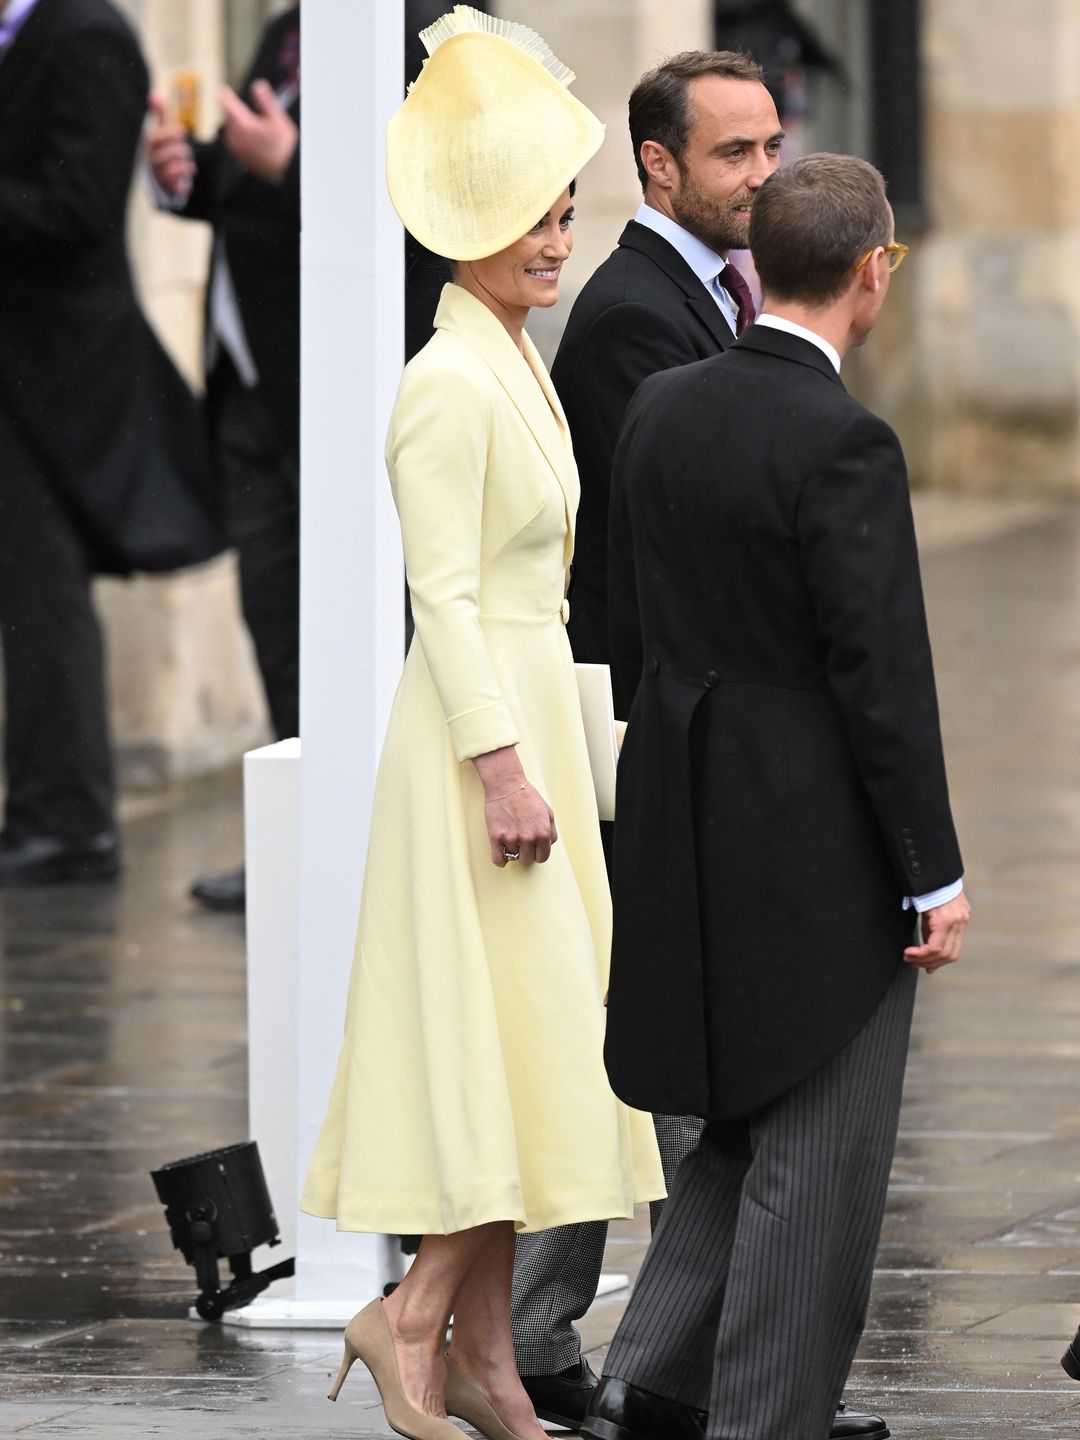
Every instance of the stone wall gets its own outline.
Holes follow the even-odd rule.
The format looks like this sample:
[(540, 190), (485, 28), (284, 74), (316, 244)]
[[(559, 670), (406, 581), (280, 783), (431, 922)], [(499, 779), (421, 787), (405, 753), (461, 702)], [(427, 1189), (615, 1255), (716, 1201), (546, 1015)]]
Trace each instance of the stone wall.
[(881, 329), (868, 346), (859, 369), (867, 400), (898, 425), (917, 482), (979, 491), (1077, 492), (1080, 488), (1080, 69), (1080, 9), (1073, 0), (923, 0), (923, 41), (929, 234), (907, 237), (914, 250), (894, 284)]

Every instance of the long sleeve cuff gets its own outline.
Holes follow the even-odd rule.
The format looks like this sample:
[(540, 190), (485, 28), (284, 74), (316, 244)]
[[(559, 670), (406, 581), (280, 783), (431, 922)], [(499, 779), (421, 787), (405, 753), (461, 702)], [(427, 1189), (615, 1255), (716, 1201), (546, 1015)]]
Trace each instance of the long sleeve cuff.
[(904, 898), (904, 909), (913, 908), (920, 913), (936, 908), (949, 902), (963, 891), (963, 879), (959, 879), (949, 885), (935, 891), (919, 896)]
[(502, 701), (496, 701), (452, 717), (447, 721), (456, 757), (460, 762), (518, 743), (520, 737), (508, 706)]

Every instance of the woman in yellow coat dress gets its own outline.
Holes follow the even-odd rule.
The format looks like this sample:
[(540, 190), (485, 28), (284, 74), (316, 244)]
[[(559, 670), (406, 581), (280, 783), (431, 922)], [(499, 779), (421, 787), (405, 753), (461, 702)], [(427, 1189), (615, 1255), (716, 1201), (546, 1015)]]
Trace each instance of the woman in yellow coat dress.
[[(496, 1440), (542, 1440), (543, 1434), (515, 1370), (509, 1314), (515, 1231), (632, 1214), (634, 1204), (664, 1194), (651, 1119), (622, 1107), (609, 1089), (602, 1056), (611, 906), (566, 621), (565, 591), (579, 490), (568, 430), (557, 396), (523, 326), (531, 305), (553, 305), (571, 240), (573, 178), (603, 139), (600, 124), (565, 88), (572, 77), (532, 33), (460, 6), (423, 36), (432, 57), (391, 126), (387, 150), (391, 195), (406, 225), (426, 246), (453, 259), (453, 282), (443, 289), (432, 340), (405, 370), (390, 428), (387, 461), (401, 524), (416, 629), (389, 722), (377, 783), (343, 1050), (326, 1118), (313, 1156), (301, 1205), (346, 1229), (423, 1235), (416, 1262), (389, 1300), (373, 1302), (349, 1324), (341, 1380), (357, 1355), (372, 1369), (393, 1428), (418, 1440), (460, 1437), (446, 1414), (459, 1415)], [(443, 1350), (451, 1312), (455, 1327), (448, 1357)]]

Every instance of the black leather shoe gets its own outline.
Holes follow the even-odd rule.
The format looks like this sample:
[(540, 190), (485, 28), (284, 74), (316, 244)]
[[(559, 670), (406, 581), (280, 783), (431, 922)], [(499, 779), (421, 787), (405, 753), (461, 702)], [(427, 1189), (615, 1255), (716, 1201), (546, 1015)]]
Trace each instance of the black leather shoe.
[[(613, 1378), (605, 1378), (599, 1382), (580, 1432), (597, 1440), (703, 1440), (708, 1415)], [(867, 1437), (871, 1440), (889, 1440), (890, 1432), (884, 1420), (875, 1414), (850, 1411), (841, 1403), (830, 1433), (830, 1440), (850, 1440), (854, 1437)]]
[(1064, 1371), (1074, 1380), (1080, 1381), (1080, 1329), (1061, 1358), (1060, 1364)]
[(218, 873), (199, 878), (191, 885), (190, 895), (208, 908), (217, 911), (244, 912), (246, 903), (246, 885), (244, 867), (235, 870)]
[(868, 1437), (868, 1440), (887, 1440), (891, 1433), (884, 1419), (872, 1413), (850, 1411), (842, 1402), (836, 1415), (830, 1434), (830, 1440), (852, 1440), (852, 1437)]
[(592, 1396), (580, 1433), (596, 1440), (703, 1440), (705, 1432), (705, 1415), (685, 1405), (640, 1389), (613, 1376), (601, 1379)]
[(576, 1364), (558, 1373), (521, 1377), (522, 1383), (532, 1402), (537, 1418), (575, 1430), (584, 1419), (589, 1401), (600, 1382), (583, 1357)]
[(99, 882), (113, 880), (120, 872), (120, 847), (117, 832), (110, 830), (82, 839), (47, 835), (15, 835), (5, 832), (0, 835), (0, 888), (72, 882)]

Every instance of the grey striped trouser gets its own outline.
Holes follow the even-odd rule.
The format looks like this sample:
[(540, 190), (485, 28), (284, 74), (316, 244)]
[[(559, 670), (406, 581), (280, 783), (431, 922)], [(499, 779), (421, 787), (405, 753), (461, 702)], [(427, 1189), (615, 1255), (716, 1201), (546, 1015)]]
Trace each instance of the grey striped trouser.
[[(581, 1338), (573, 1322), (581, 1318), (595, 1299), (607, 1236), (607, 1221), (571, 1225), (521, 1235), (517, 1237), (512, 1298), (512, 1323), (516, 1360), (521, 1375), (554, 1374), (575, 1364), (581, 1353)], [(704, 1123), (695, 1117), (653, 1116), (668, 1191), (683, 1159), (696, 1146)], [(654, 1232), (665, 1202), (651, 1204), (651, 1219)]]
[(698, 1146), (683, 1164), (605, 1365), (605, 1374), (709, 1413), (708, 1440), (826, 1440), (862, 1333), (896, 1135), (917, 973), (904, 964), (869, 1023), (846, 1048), (788, 1092), (742, 1121), (709, 1123)]

